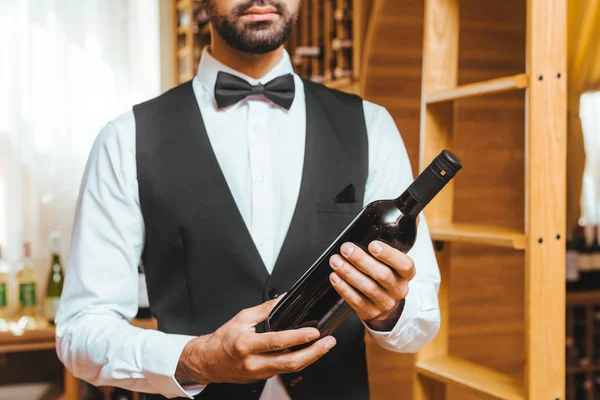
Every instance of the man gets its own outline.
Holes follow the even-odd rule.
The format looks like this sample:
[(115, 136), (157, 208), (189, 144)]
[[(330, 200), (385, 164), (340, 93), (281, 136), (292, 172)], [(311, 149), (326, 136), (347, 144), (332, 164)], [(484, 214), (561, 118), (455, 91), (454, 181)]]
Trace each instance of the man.
[[(409, 256), (375, 240), (366, 252), (350, 243), (343, 244), (342, 254), (331, 257), (331, 284), (355, 311), (332, 335), (296, 350), (317, 337), (319, 332), (311, 328), (280, 332), (265, 332), (265, 321), (281, 293), (289, 289), (367, 202), (398, 196), (412, 181), (411, 167), (402, 141), (389, 113), (379, 106), (301, 79), (293, 73), (289, 57), (282, 47), (298, 14), (300, 0), (204, 0), (213, 28), (212, 45), (203, 54), (196, 78), (120, 116), (103, 128), (93, 147), (84, 176), (76, 216), (68, 271), (57, 321), (57, 353), (74, 375), (97, 385), (117, 386), (170, 398), (266, 400), (295, 399), (369, 399), (364, 340), (365, 328), (378, 344), (393, 351), (415, 352), (434, 337), (440, 324), (437, 297), (439, 273), (425, 221), (421, 221), (417, 242)], [(137, 271), (141, 259), (145, 270), (151, 309), (159, 324), (159, 331), (145, 330), (129, 325), (137, 310)]]

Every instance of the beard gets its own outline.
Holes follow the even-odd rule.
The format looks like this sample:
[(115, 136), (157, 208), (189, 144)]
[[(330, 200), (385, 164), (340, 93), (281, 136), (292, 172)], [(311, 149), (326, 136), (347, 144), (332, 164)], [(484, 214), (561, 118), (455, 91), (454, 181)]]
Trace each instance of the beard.
[[(290, 35), (294, 23), (297, 18), (298, 12), (291, 12), (286, 5), (274, 0), (248, 0), (235, 6), (228, 15), (218, 13), (213, 0), (203, 0), (204, 7), (212, 25), (218, 35), (231, 47), (242, 52), (252, 54), (263, 54), (273, 51), (286, 42)], [(279, 16), (275, 21), (244, 21), (241, 17), (251, 6), (272, 6), (276, 8)]]

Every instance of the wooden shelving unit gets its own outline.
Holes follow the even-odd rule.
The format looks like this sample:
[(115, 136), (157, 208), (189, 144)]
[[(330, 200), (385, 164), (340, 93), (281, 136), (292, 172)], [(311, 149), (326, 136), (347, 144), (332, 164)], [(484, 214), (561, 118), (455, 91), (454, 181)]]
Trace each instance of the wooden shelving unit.
[[(526, 0), (526, 69), (523, 73), (466, 85), (458, 86), (460, 14), (459, 0), (425, 0), (422, 91), (421, 101), (420, 170), (444, 148), (452, 149), (455, 122), (455, 100), (525, 89), (525, 176), (524, 233), (500, 227), (458, 224), (453, 223), (454, 184), (450, 184), (425, 210), (434, 239), (446, 243), (438, 248), (438, 260), (442, 277), (439, 297), (442, 314), (442, 325), (436, 338), (417, 354), (413, 386), (415, 400), (445, 400), (447, 386), (458, 386), (498, 399), (565, 400), (565, 261), (566, 133), (566, 0)], [(470, 362), (449, 355), (450, 292), (448, 287), (451, 273), (451, 248), (454, 241), (503, 247), (525, 252), (524, 276), (525, 354), (524, 380), (519, 380)], [(491, 174), (503, 165), (465, 165), (465, 168), (485, 168)]]
[(196, 73), (203, 47), (210, 43), (210, 25), (205, 21), (206, 19), (203, 13), (201, 2), (197, 0), (172, 0), (174, 20), (173, 47), (175, 53), (173, 58), (174, 62), (173, 69), (175, 75), (174, 80), (175, 84), (180, 84), (192, 79)]
[[(0, 354), (55, 349), (55, 328), (43, 320), (39, 320), (36, 329), (29, 330), (25, 330), (16, 334), (12, 332), (0, 332)], [(59, 400), (81, 400), (79, 385), (79, 380), (72, 375), (66, 368), (64, 374), (64, 392)], [(135, 319), (131, 321), (132, 325), (146, 329), (157, 329), (157, 321), (153, 319)], [(110, 399), (110, 395), (112, 388), (105, 387), (100, 389), (104, 392), (105, 398)], [(132, 397), (136, 400), (140, 398), (140, 393), (134, 393)]]

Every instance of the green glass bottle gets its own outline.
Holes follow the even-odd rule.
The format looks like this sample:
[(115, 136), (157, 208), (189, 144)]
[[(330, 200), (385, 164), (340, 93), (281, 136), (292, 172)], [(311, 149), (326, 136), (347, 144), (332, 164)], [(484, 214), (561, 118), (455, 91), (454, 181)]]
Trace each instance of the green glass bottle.
[(9, 303), (8, 305), (9, 297), (10, 275), (11, 271), (8, 262), (3, 259), (2, 249), (0, 246), (0, 331), (5, 331), (8, 329), (9, 311)]
[(51, 241), (52, 257), (47, 286), (45, 304), (45, 315), (47, 320), (50, 324), (54, 324), (54, 322), (60, 299), (62, 293), (64, 281), (64, 277), (60, 254), (60, 234), (57, 232), (52, 232), (50, 236)]
[(35, 329), (37, 322), (37, 292), (36, 288), (37, 284), (37, 272), (33, 264), (32, 260), (31, 243), (25, 242), (23, 248), (23, 260), (16, 274), (16, 278), (18, 290), (18, 320), (17, 324), (20, 329)]

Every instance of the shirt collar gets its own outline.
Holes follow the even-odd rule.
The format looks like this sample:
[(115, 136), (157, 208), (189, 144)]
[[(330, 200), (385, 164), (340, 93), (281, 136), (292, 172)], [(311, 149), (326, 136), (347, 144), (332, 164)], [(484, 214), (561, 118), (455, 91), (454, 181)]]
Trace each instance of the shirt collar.
[(258, 79), (255, 79), (237, 71), (214, 58), (208, 51), (208, 45), (203, 50), (200, 62), (198, 68), (197, 78), (207, 91), (213, 94), (218, 72), (223, 71), (239, 77), (254, 85), (260, 83), (265, 84), (276, 77), (294, 72), (288, 52), (284, 49), (282, 57), (279, 63), (262, 77)]

